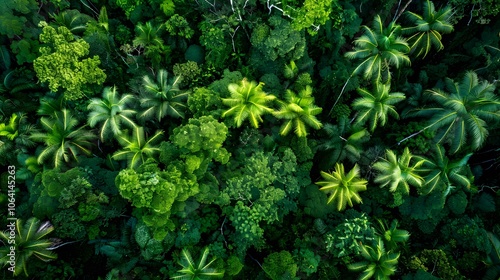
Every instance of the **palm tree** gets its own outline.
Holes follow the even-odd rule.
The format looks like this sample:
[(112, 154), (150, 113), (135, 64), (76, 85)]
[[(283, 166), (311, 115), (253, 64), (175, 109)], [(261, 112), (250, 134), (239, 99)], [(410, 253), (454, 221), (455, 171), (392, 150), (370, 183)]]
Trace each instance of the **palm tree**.
[(471, 180), (465, 173), (467, 167), (467, 163), (472, 154), (473, 153), (469, 153), (457, 160), (451, 161), (446, 157), (445, 150), (441, 145), (436, 144), (431, 154), (433, 158), (419, 157), (425, 161), (419, 171), (425, 174), (424, 178), (425, 182), (423, 193), (428, 194), (434, 191), (443, 191), (446, 196), (453, 187), (458, 186), (470, 188), (471, 184)]
[(354, 100), (352, 107), (358, 111), (356, 122), (358, 124), (363, 124), (368, 121), (369, 123), (370, 129), (373, 133), (379, 122), (381, 126), (385, 125), (389, 115), (391, 115), (398, 120), (399, 116), (393, 104), (397, 103), (405, 99), (405, 94), (398, 92), (394, 93), (390, 93), (390, 84), (383, 84), (378, 81), (374, 83), (374, 87), (372, 92), (365, 89), (358, 88), (358, 93), (363, 97)]
[(398, 243), (405, 243), (410, 238), (410, 233), (406, 230), (398, 229), (398, 220), (394, 219), (391, 223), (390, 228), (386, 221), (376, 218), (378, 225), (377, 227), (376, 225), (377, 233), (383, 241), (386, 247), (391, 251), (395, 251), (398, 247)]
[(447, 93), (439, 89), (427, 90), (433, 100), (436, 102), (437, 106), (429, 108), (421, 108), (410, 112), (410, 115), (421, 117), (421, 116), (430, 118), (430, 124), (419, 132), (430, 128), (436, 132), (436, 143), (443, 143), (445, 142), (450, 144), (450, 153), (454, 154), (466, 146), (473, 151), (479, 149), (485, 141), (488, 135), (487, 122), (491, 123), (500, 121), (500, 99), (494, 94), (495, 86), (485, 81), (479, 83), (476, 72), (468, 71), (459, 84), (449, 79), (446, 80), (446, 89), (450, 92)]
[(414, 26), (401, 29), (404, 34), (411, 34), (411, 36), (407, 39), (410, 45), (411, 51), (416, 57), (423, 56), (423, 58), (427, 55), (433, 46), (438, 50), (436, 51), (442, 50), (444, 47), (441, 41), (442, 37), (441, 33), (451, 33), (453, 30), (453, 26), (449, 21), (452, 15), (452, 8), (448, 6), (436, 12), (433, 2), (428, 0), (423, 3), (423, 15), (419, 15), (411, 12), (407, 12), (407, 16)]
[(321, 171), (321, 175), (326, 180), (314, 183), (323, 187), (319, 190), (330, 193), (330, 196), (327, 202), (329, 205), (332, 201), (336, 201), (338, 211), (344, 210), (347, 204), (351, 207), (353, 207), (353, 202), (361, 204), (362, 200), (358, 192), (367, 190), (367, 180), (360, 178), (359, 173), (360, 170), (357, 164), (346, 174), (342, 163), (336, 163), (335, 167), (335, 171), (330, 174), (323, 171)]
[(209, 249), (205, 248), (202, 255), (197, 265), (194, 261), (190, 253), (187, 249), (183, 249), (181, 253), (181, 259), (179, 263), (183, 268), (177, 272), (182, 274), (170, 278), (172, 279), (183, 279), (200, 280), (216, 278), (220, 278), (224, 276), (224, 272), (217, 272), (215, 268), (210, 268), (210, 265), (217, 259), (213, 259), (208, 263), (206, 263), (209, 251)]
[(323, 162), (328, 162), (333, 165), (333, 163), (342, 161), (347, 158), (350, 162), (355, 163), (360, 159), (363, 149), (362, 144), (370, 139), (370, 134), (366, 129), (359, 125), (351, 125), (351, 123), (347, 117), (342, 117), (336, 125), (326, 124), (323, 129), (327, 136), (322, 144), (317, 146), (318, 150), (325, 151), (327, 153), (320, 153), (329, 159), (322, 161)]
[[(54, 230), (54, 227), (48, 222), (41, 224), (37, 218), (33, 217), (26, 221), (23, 225), (19, 218), (15, 223), (15, 264), (14, 275), (16, 276), (23, 272), (27, 277), (28, 275), (26, 267), (28, 259), (33, 255), (45, 262), (58, 258), (54, 252), (50, 251), (53, 243), (47, 239), (42, 239)], [(11, 248), (10, 240), (11, 234), (0, 230), (0, 238), (4, 240), (5, 246), (0, 247), (0, 263), (4, 266), (8, 264), (10, 260), (10, 256)]]
[(373, 168), (379, 171), (378, 175), (375, 179), (375, 183), (380, 183), (381, 188), (390, 185), (390, 191), (393, 192), (399, 191), (405, 194), (409, 194), (409, 185), (420, 187), (424, 184), (424, 179), (418, 174), (420, 166), (423, 164), (424, 160), (420, 159), (415, 163), (412, 164), (412, 158), (414, 157), (410, 152), (406, 146), (400, 158), (398, 159), (395, 153), (391, 150), (386, 150), (386, 157), (373, 165)]
[(229, 115), (234, 115), (234, 120), (237, 127), (241, 126), (244, 120), (248, 119), (253, 127), (258, 128), (259, 122), (263, 122), (261, 115), (274, 112), (271, 108), (267, 107), (267, 103), (277, 98), (273, 95), (267, 95), (262, 89), (264, 85), (262, 82), (258, 84), (253, 81), (249, 82), (245, 77), (240, 84), (230, 84), (227, 89), (230, 91), (231, 97), (222, 99), (223, 104), (232, 107), (224, 112), (221, 117), (225, 117)]
[(159, 46), (163, 45), (163, 40), (159, 36), (159, 34), (163, 26), (164, 25), (154, 26), (150, 21), (145, 24), (140, 23), (136, 25), (135, 31), (137, 35), (133, 41), (133, 45), (136, 46), (146, 47), (153, 46)]
[(322, 126), (321, 122), (314, 116), (321, 113), (322, 109), (314, 105), (314, 97), (312, 97), (312, 88), (308, 85), (305, 89), (301, 90), (297, 96), (292, 90), (287, 90), (286, 99), (287, 103), (283, 102), (280, 110), (273, 113), (275, 117), (287, 120), (282, 126), (280, 132), (281, 135), (287, 135), (295, 125), (295, 132), (298, 137), (307, 137), (306, 124), (315, 129), (320, 129)]
[(366, 280), (372, 278), (379, 280), (388, 280), (391, 278), (389, 276), (394, 274), (396, 271), (398, 261), (400, 254), (389, 251), (385, 252), (384, 244), (381, 238), (377, 238), (377, 242), (374, 246), (364, 245), (360, 245), (361, 255), (365, 260), (360, 262), (353, 263), (348, 265), (348, 269), (355, 271), (363, 271), (358, 279)]
[(184, 111), (186, 107), (185, 101), (187, 100), (189, 92), (180, 90), (179, 85), (181, 82), (181, 76), (174, 77), (172, 81), (168, 79), (168, 72), (163, 69), (158, 71), (155, 83), (148, 75), (143, 77), (143, 85), (144, 91), (140, 99), (140, 106), (146, 109), (140, 114), (140, 118), (149, 119), (154, 115), (158, 121), (167, 116), (170, 116), (176, 118), (184, 118)]
[(144, 133), (144, 128), (136, 126), (133, 130), (132, 136), (122, 135), (124, 134), (118, 136), (118, 141), (123, 147), (123, 149), (114, 153), (113, 158), (119, 160), (127, 159), (129, 168), (137, 168), (141, 164), (161, 150), (153, 144), (159, 140), (163, 133), (162, 131), (158, 131), (157, 133), (147, 140), (146, 139)]
[(90, 132), (83, 129), (83, 127), (77, 128), (78, 121), (70, 114), (68, 110), (64, 109), (56, 113), (55, 113), (53, 117), (42, 117), (40, 121), (47, 133), (34, 133), (31, 135), (31, 139), (44, 143), (46, 147), (38, 156), (38, 163), (42, 164), (49, 158), (53, 159), (51, 162), (56, 168), (61, 166), (63, 162), (68, 162), (72, 159), (77, 160), (77, 156), (80, 150), (86, 154), (91, 154), (89, 149), (95, 136), (95, 135)]
[(129, 94), (120, 97), (117, 92), (116, 87), (106, 87), (103, 92), (102, 99), (93, 98), (87, 108), (92, 111), (89, 115), (88, 122), (90, 127), (94, 127), (99, 121), (103, 123), (99, 134), (102, 141), (109, 138), (109, 136), (116, 136), (122, 133), (121, 125), (122, 123), (133, 129), (136, 125), (131, 119), (132, 115), (136, 114), (136, 110), (126, 109), (127, 105), (134, 100), (133, 96)]
[(353, 51), (345, 53), (345, 56), (350, 59), (361, 59), (362, 61), (354, 70), (351, 76), (358, 74), (362, 74), (365, 79), (379, 81), (387, 81), (390, 77), (390, 67), (395, 65), (396, 69), (405, 64), (410, 65), (410, 58), (406, 55), (410, 50), (408, 43), (402, 38), (398, 36), (402, 28), (394, 22), (391, 22), (387, 28), (383, 27), (381, 18), (377, 15), (374, 20), (372, 29), (363, 25), (364, 35), (358, 38), (354, 42), (355, 46)]

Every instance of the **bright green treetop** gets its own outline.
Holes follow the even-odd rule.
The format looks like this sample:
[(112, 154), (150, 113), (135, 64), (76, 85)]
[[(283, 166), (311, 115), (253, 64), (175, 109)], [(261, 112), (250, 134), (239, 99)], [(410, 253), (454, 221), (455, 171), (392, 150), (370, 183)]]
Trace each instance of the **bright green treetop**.
[(280, 132), (281, 135), (287, 135), (294, 126), (295, 128), (295, 133), (300, 137), (306, 137), (307, 135), (306, 125), (319, 130), (322, 126), (321, 122), (314, 116), (322, 112), (322, 108), (317, 107), (314, 103), (314, 97), (312, 97), (312, 88), (308, 86), (297, 94), (296, 94), (290, 90), (287, 91), (286, 102), (283, 102), (280, 110), (275, 112), (274, 115), (278, 118), (287, 120), (282, 126)]
[(89, 54), (89, 44), (82, 39), (75, 39), (73, 35), (68, 28), (61, 26), (57, 30), (43, 21), (39, 24), (43, 29), (40, 38), (40, 42), (47, 45), (40, 47), (41, 55), (34, 60), (34, 68), (38, 78), (43, 82), (48, 82), (50, 90), (55, 92), (60, 88), (66, 89), (65, 98), (73, 100), (83, 97), (83, 87), (88, 84), (102, 84), (106, 78), (106, 74), (99, 68), (100, 60), (98, 56), (82, 59)]
[(261, 115), (274, 111), (266, 105), (277, 97), (266, 94), (262, 89), (265, 84), (261, 83), (258, 84), (253, 81), (249, 82), (245, 77), (240, 84), (230, 84), (228, 88), (231, 94), (230, 98), (221, 99), (224, 104), (231, 107), (223, 113), (223, 117), (230, 115), (234, 115), (234, 120), (237, 127), (241, 126), (244, 120), (248, 119), (253, 127), (258, 128), (259, 122), (263, 122)]
[(345, 56), (350, 59), (359, 59), (363, 61), (354, 69), (352, 75), (361, 74), (366, 80), (381, 80), (384, 82), (390, 79), (390, 67), (394, 67), (398, 68), (405, 64), (410, 65), (410, 60), (407, 54), (410, 50), (407, 42), (403, 38), (399, 37), (401, 27), (394, 22), (391, 22), (388, 27), (384, 27), (381, 18), (377, 15), (374, 20), (373, 25), (373, 29), (367, 26), (363, 26), (365, 34), (357, 38), (354, 42), (355, 46), (353, 51), (345, 53)]
[(317, 185), (322, 186), (320, 190), (330, 193), (330, 196), (327, 202), (328, 204), (336, 200), (337, 210), (340, 211), (344, 210), (347, 204), (352, 208), (354, 203), (361, 203), (362, 200), (358, 192), (367, 190), (366, 189), (368, 181), (359, 177), (359, 172), (360, 170), (357, 164), (347, 173), (345, 172), (343, 164), (336, 163), (334, 172), (328, 173), (321, 171), (321, 174), (325, 181), (316, 182)]

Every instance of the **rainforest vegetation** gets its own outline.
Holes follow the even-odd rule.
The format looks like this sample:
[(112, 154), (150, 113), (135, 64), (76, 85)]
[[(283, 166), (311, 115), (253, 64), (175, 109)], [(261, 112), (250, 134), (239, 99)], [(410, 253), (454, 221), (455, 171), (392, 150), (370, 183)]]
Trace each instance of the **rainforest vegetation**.
[(500, 279), (500, 188), (500, 2), (494, 0), (113, 0), (1, 0), (0, 5), (0, 249), (0, 279), (390, 279), (473, 279), (496, 280)]

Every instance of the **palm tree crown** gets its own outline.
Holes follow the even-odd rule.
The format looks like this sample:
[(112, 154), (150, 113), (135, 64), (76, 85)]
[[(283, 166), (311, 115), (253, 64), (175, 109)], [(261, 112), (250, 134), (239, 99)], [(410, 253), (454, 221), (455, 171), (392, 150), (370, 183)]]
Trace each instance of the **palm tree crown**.
[(288, 120), (282, 125), (280, 132), (282, 136), (288, 134), (292, 127), (295, 126), (295, 133), (300, 137), (307, 137), (306, 124), (316, 129), (320, 129), (322, 126), (321, 122), (314, 116), (321, 113), (322, 109), (314, 105), (314, 97), (312, 97), (312, 88), (308, 85), (305, 89), (301, 90), (298, 95), (290, 90), (287, 90), (286, 103), (283, 102), (280, 110), (273, 113), (275, 117)]
[(189, 93), (188, 91), (182, 91), (178, 88), (181, 81), (181, 76), (177, 76), (170, 80), (168, 78), (168, 72), (162, 69), (158, 71), (156, 82), (155, 82), (147, 75), (143, 77), (143, 82), (144, 92), (140, 99), (140, 106), (146, 109), (140, 114), (140, 118), (149, 119), (154, 115), (158, 121), (167, 116), (170, 116), (176, 118), (184, 118), (184, 111), (186, 107), (185, 101), (187, 100)]
[(425, 57), (429, 52), (433, 45), (438, 51), (444, 48), (444, 47), (441, 41), (442, 37), (441, 33), (451, 33), (453, 30), (453, 26), (449, 21), (452, 14), (452, 10), (450, 6), (448, 6), (436, 12), (433, 2), (428, 0), (423, 3), (423, 15), (419, 15), (411, 12), (406, 12), (409, 19), (415, 26), (402, 29), (403, 33), (408, 34), (412, 34), (408, 39), (412, 53), (414, 53), (417, 57), (421, 56)]
[(420, 187), (424, 184), (424, 179), (418, 174), (419, 168), (424, 162), (421, 158), (416, 163), (412, 164), (412, 158), (414, 157), (410, 152), (406, 146), (400, 158), (397, 158), (396, 154), (391, 150), (386, 150), (386, 157), (372, 166), (379, 171), (379, 175), (375, 178), (375, 182), (381, 184), (381, 187), (390, 186), (390, 191), (394, 192), (398, 189), (404, 193), (409, 195), (409, 185)]
[(331, 193), (327, 203), (329, 204), (336, 199), (337, 209), (339, 211), (344, 210), (347, 204), (351, 207), (353, 206), (353, 202), (361, 204), (362, 200), (358, 192), (367, 190), (367, 180), (360, 178), (359, 173), (360, 170), (357, 164), (346, 174), (342, 163), (336, 163), (335, 167), (335, 171), (330, 174), (323, 171), (320, 172), (325, 181), (316, 182), (317, 185), (322, 186), (320, 190)]
[(360, 246), (361, 252), (361, 256), (366, 260), (359, 262), (353, 263), (348, 265), (348, 269), (355, 271), (363, 271), (359, 278), (364, 280), (372, 278), (379, 280), (388, 280), (391, 278), (389, 276), (394, 274), (396, 271), (396, 267), (400, 254), (385, 250), (384, 244), (381, 238), (377, 238), (377, 243), (373, 245), (375, 246), (363, 245)]
[(122, 133), (121, 124), (123, 123), (133, 129), (136, 125), (131, 119), (131, 116), (135, 114), (136, 110), (126, 109), (127, 104), (133, 101), (133, 96), (129, 94), (120, 97), (117, 92), (116, 87), (106, 87), (103, 92), (103, 98), (101, 99), (93, 98), (87, 108), (91, 110), (88, 121), (90, 127), (94, 127), (99, 122), (103, 123), (99, 134), (102, 141), (103, 141), (111, 136), (116, 136)]
[(205, 248), (201, 257), (198, 264), (195, 263), (190, 253), (187, 249), (183, 249), (181, 253), (181, 259), (179, 263), (183, 268), (177, 272), (181, 275), (171, 277), (171, 279), (181, 279), (200, 280), (216, 278), (220, 278), (224, 276), (224, 272), (219, 272), (215, 269), (210, 267), (215, 260), (214, 259), (207, 263), (207, 259), (209, 251), (209, 249)]
[[(57, 258), (57, 255), (53, 252), (51, 250), (53, 243), (47, 239), (42, 239), (47, 235), (53, 231), (54, 227), (49, 222), (41, 223), (38, 219), (33, 217), (27, 220), (23, 225), (19, 218), (16, 222), (16, 232), (15, 241), (16, 255), (14, 275), (19, 275), (22, 271), (27, 277), (28, 275), (26, 267), (29, 257), (33, 255), (39, 259), (46, 262)], [(0, 264), (7, 264), (11, 258), (6, 254), (9, 254), (11, 245), (6, 245), (11, 238), (4, 232), (0, 230), (0, 238), (5, 241), (6, 246), (0, 247)]]
[(83, 129), (83, 127), (77, 128), (78, 122), (65, 108), (61, 111), (55, 113), (53, 117), (42, 117), (40, 121), (47, 133), (32, 133), (31, 138), (36, 141), (44, 142), (46, 147), (40, 154), (38, 157), (38, 163), (41, 164), (49, 158), (52, 158), (52, 163), (56, 168), (62, 165), (63, 161), (68, 162), (72, 159), (77, 160), (78, 150), (90, 155), (89, 149), (95, 136), (95, 135), (90, 132)]
[(372, 29), (366, 26), (363, 26), (365, 33), (354, 41), (355, 46), (353, 51), (345, 53), (345, 56), (350, 59), (361, 59), (363, 60), (355, 69), (352, 74), (362, 74), (365, 79), (369, 80), (373, 79), (377, 81), (381, 80), (386, 81), (390, 78), (390, 66), (394, 66), (397, 68), (405, 64), (410, 65), (410, 58), (406, 55), (410, 50), (408, 43), (402, 38), (398, 36), (402, 28), (394, 22), (391, 22), (387, 28), (383, 27), (381, 18), (377, 15), (374, 20)]
[(433, 89), (427, 91), (436, 103), (437, 107), (418, 109), (411, 115), (429, 117), (431, 122), (425, 129), (429, 128), (437, 132), (436, 137), (436, 142), (441, 143), (448, 142), (451, 148), (450, 151), (453, 154), (466, 147), (473, 151), (479, 149), (485, 141), (488, 135), (487, 125), (487, 121), (492, 123), (500, 121), (500, 99), (494, 94), (495, 86), (485, 81), (480, 83), (475, 72), (467, 72), (460, 83), (456, 83), (449, 79), (446, 80), (446, 88), (449, 92), (448, 94), (440, 89)]
[(368, 91), (369, 90), (359, 88), (358, 93), (363, 97), (356, 99), (353, 103), (353, 108), (359, 111), (356, 120), (356, 124), (362, 124), (368, 121), (370, 129), (373, 133), (379, 122), (381, 126), (385, 125), (390, 114), (395, 118), (399, 119), (399, 116), (393, 105), (405, 99), (405, 94), (398, 92), (394, 93), (390, 93), (390, 84), (383, 84), (379, 82), (375, 82), (374, 87), (372, 92)]
[(119, 143), (123, 146), (122, 150), (116, 152), (112, 157), (118, 160), (127, 159), (128, 161), (128, 166), (131, 168), (136, 168), (143, 163), (149, 158), (161, 150), (153, 144), (158, 141), (163, 134), (162, 130), (155, 133), (157, 134), (146, 140), (143, 127), (134, 127), (132, 136), (123, 135), (119, 135), (117, 139)]
[(271, 113), (273, 110), (266, 105), (277, 97), (266, 94), (263, 90), (264, 83), (257, 83), (253, 81), (249, 82), (245, 77), (240, 84), (231, 84), (227, 87), (231, 94), (230, 98), (222, 99), (223, 103), (231, 108), (223, 112), (222, 116), (234, 115), (234, 120), (237, 127), (241, 126), (244, 120), (248, 119), (253, 127), (258, 128), (259, 122), (263, 122), (261, 115), (267, 113)]
[(436, 191), (442, 191), (445, 195), (448, 194), (451, 189), (458, 186), (470, 188), (471, 184), (471, 179), (465, 173), (468, 161), (472, 154), (473, 153), (469, 153), (462, 158), (451, 161), (446, 157), (445, 150), (441, 145), (436, 144), (432, 153), (432, 158), (420, 157), (424, 162), (420, 171), (425, 174), (425, 183), (423, 192), (426, 194)]

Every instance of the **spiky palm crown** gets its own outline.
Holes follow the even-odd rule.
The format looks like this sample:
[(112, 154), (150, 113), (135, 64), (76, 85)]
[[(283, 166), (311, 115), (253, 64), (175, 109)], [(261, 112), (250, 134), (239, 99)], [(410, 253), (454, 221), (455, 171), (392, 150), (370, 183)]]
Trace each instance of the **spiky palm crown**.
[(301, 90), (298, 95), (287, 89), (286, 102), (282, 102), (281, 109), (273, 113), (276, 118), (288, 120), (282, 125), (280, 135), (287, 135), (291, 130), (294, 125), (295, 127), (295, 132), (298, 137), (306, 137), (307, 133), (306, 124), (315, 129), (320, 129), (322, 126), (321, 122), (314, 116), (321, 113), (322, 109), (314, 104), (314, 97), (312, 97), (312, 88), (308, 85), (305, 89)]
[(77, 128), (78, 122), (70, 113), (68, 110), (64, 109), (63, 110), (54, 114), (53, 117), (42, 117), (40, 121), (46, 133), (37, 132), (32, 134), (31, 138), (36, 141), (44, 142), (46, 148), (42, 150), (42, 151), (38, 157), (38, 163), (43, 164), (48, 158), (52, 158), (52, 162), (55, 168), (62, 166), (63, 162), (68, 162), (72, 159), (76, 160), (79, 151), (90, 154), (89, 148), (92, 144), (92, 140), (94, 140), (95, 136), (94, 134), (84, 129), (84, 127)]
[(421, 187), (425, 181), (419, 174), (419, 169), (424, 161), (417, 158), (417, 162), (413, 163), (412, 158), (414, 157), (410, 152), (407, 146), (399, 159), (392, 150), (386, 150), (386, 157), (373, 165), (373, 168), (379, 172), (378, 176), (375, 178), (375, 182), (380, 184), (381, 187), (389, 186), (392, 193), (398, 190), (405, 194), (409, 194), (409, 186)]
[(359, 167), (357, 164), (346, 174), (343, 164), (336, 163), (335, 170), (331, 173), (321, 171), (321, 175), (326, 181), (321, 181), (315, 183), (321, 187), (320, 190), (330, 193), (327, 203), (329, 204), (336, 200), (337, 210), (339, 211), (344, 210), (347, 204), (351, 207), (356, 203), (361, 203), (362, 200), (358, 192), (366, 190), (368, 181), (359, 177)]
[(406, 98), (404, 94), (399, 92), (390, 93), (390, 84), (383, 84), (375, 81), (373, 89), (371, 92), (365, 89), (358, 88), (358, 92), (362, 97), (354, 100), (353, 105), (354, 109), (358, 110), (358, 114), (356, 120), (356, 124), (362, 124), (368, 121), (370, 130), (373, 132), (379, 123), (382, 127), (386, 124), (389, 114), (398, 120), (399, 116), (393, 104), (395, 104)]
[[(40, 224), (38, 219), (33, 217), (27, 220), (23, 225), (19, 218), (16, 222), (16, 235), (15, 239), (16, 255), (16, 262), (14, 275), (19, 275), (22, 271), (27, 277), (28, 275), (26, 267), (28, 259), (33, 255), (39, 259), (46, 262), (57, 258), (56, 254), (49, 249), (53, 244), (47, 239), (43, 238), (53, 231), (54, 227), (48, 222)], [(10, 251), (10, 245), (0, 247), (0, 264), (5, 264), (11, 259), (7, 255)], [(10, 237), (4, 232), (0, 232), (0, 238), (4, 240), (7, 245)]]
[(415, 26), (404, 28), (402, 30), (404, 34), (412, 34), (408, 39), (412, 53), (417, 57), (421, 56), (426, 57), (433, 45), (438, 51), (444, 48), (441, 42), (442, 38), (442, 33), (445, 34), (453, 32), (453, 25), (449, 22), (452, 15), (452, 8), (448, 6), (436, 12), (433, 2), (428, 0), (423, 3), (423, 14), (421, 15), (411, 12), (407, 12), (407, 17)]
[(485, 141), (488, 135), (487, 122), (494, 123), (500, 121), (500, 99), (494, 94), (495, 86), (487, 81), (479, 82), (476, 72), (468, 71), (459, 84), (450, 79), (446, 79), (446, 88), (449, 94), (440, 89), (434, 89), (425, 91), (432, 96), (431, 97), (437, 106), (429, 108), (420, 108), (413, 111), (409, 112), (410, 115), (417, 116), (429, 117), (429, 125), (424, 129), (431, 129), (437, 132), (435, 140), (438, 144), (446, 143), (450, 144), (450, 153), (454, 154), (466, 147), (472, 151), (479, 149)]
[(362, 74), (365, 79), (379, 81), (386, 81), (390, 79), (390, 66), (394, 66), (398, 68), (403, 65), (410, 65), (410, 58), (406, 55), (410, 50), (408, 44), (405, 39), (398, 36), (402, 28), (394, 22), (391, 22), (387, 28), (383, 27), (380, 16), (376, 15), (373, 24), (373, 29), (363, 25), (364, 34), (354, 41), (355, 46), (353, 51), (345, 53), (345, 56), (350, 59), (361, 59), (362, 61), (354, 70), (352, 75), (358, 74)]
[(184, 118), (184, 111), (186, 107), (185, 101), (187, 100), (190, 91), (184, 91), (180, 90), (179, 86), (182, 80), (182, 76), (177, 76), (170, 80), (168, 77), (168, 71), (162, 69), (157, 72), (156, 82), (151, 79), (148, 75), (144, 76), (142, 84), (144, 91), (140, 99), (140, 106), (146, 109), (140, 115), (141, 118), (148, 119), (155, 115), (158, 121), (167, 116), (170, 116), (176, 118)]
[(209, 249), (205, 248), (201, 257), (198, 264), (195, 263), (190, 253), (186, 248), (181, 251), (181, 258), (179, 263), (183, 268), (177, 272), (181, 274), (176, 276), (171, 277), (171, 279), (182, 279), (201, 280), (217, 278), (220, 278), (224, 276), (224, 272), (219, 272), (215, 269), (210, 267), (215, 260), (215, 258), (207, 263), (207, 259), (209, 251)]
[(146, 140), (144, 130), (142, 127), (135, 127), (132, 131), (132, 136), (124, 135), (119, 135), (117, 139), (119, 143), (123, 146), (123, 149), (118, 151), (114, 153), (113, 158), (119, 160), (127, 159), (129, 168), (137, 168), (140, 164), (145, 162), (149, 158), (161, 150), (155, 146), (155, 143), (158, 142), (163, 134), (162, 130), (157, 132), (153, 136)]
[(231, 94), (230, 98), (226, 98), (222, 99), (223, 104), (230, 107), (232, 107), (222, 113), (222, 117), (233, 115), (237, 127), (240, 127), (244, 121), (248, 118), (253, 127), (258, 128), (259, 122), (263, 122), (261, 115), (268, 113), (272, 113), (273, 109), (267, 106), (267, 104), (277, 98), (273, 95), (270, 95), (264, 92), (263, 89), (264, 83), (260, 83), (258, 84), (254, 81), (249, 82), (245, 77), (240, 84), (231, 84), (227, 87)]
[(122, 123), (126, 125), (130, 128), (134, 128), (136, 125), (130, 117), (136, 113), (136, 110), (126, 109), (128, 105), (135, 99), (132, 95), (128, 94), (120, 97), (115, 87), (108, 87), (104, 89), (102, 99), (93, 98), (87, 108), (91, 111), (89, 115), (88, 122), (90, 127), (94, 127), (97, 123), (103, 123), (99, 135), (102, 141), (109, 138), (111, 136), (116, 136), (122, 133), (121, 125)]
[(469, 188), (471, 185), (471, 179), (463, 173), (469, 159), (472, 155), (472, 153), (467, 153), (464, 157), (451, 161), (450, 161), (446, 155), (444, 147), (438, 144), (436, 144), (431, 154), (432, 158), (418, 157), (425, 161), (419, 171), (427, 175), (424, 176), (425, 182), (425, 189), (422, 190), (423, 193), (428, 194), (436, 190), (443, 191), (446, 195), (450, 190), (452, 188), (458, 186)]
[(144, 24), (140, 23), (136, 26), (135, 30), (137, 35), (133, 41), (133, 46), (138, 46), (147, 47), (152, 45), (157, 46), (163, 45), (163, 41), (158, 35), (162, 29), (163, 25), (155, 26), (149, 21)]
[(360, 244), (361, 255), (365, 260), (360, 262), (352, 263), (348, 265), (348, 269), (355, 271), (363, 271), (358, 279), (366, 280), (372, 278), (380, 280), (388, 280), (391, 278), (389, 276), (394, 274), (397, 268), (396, 265), (397, 265), (400, 254), (385, 250), (384, 244), (381, 238), (377, 238), (377, 242), (372, 246)]

